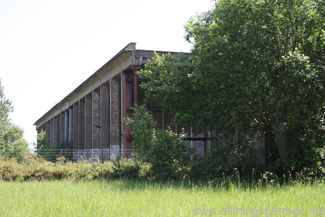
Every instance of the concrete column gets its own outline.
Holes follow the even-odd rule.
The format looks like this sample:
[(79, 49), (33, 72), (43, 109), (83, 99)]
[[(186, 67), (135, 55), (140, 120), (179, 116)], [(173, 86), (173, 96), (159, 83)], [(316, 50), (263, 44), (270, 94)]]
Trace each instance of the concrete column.
[(75, 103), (73, 106), (73, 122), (72, 127), (74, 128), (71, 128), (73, 132), (73, 137), (72, 135), (73, 143), (73, 149), (79, 149), (79, 130), (78, 126), (79, 122), (79, 107), (78, 103)]
[(51, 145), (51, 121), (50, 119), (47, 123), (47, 136), (49, 145)]
[(85, 98), (85, 149), (91, 149), (93, 148), (92, 141), (92, 94), (87, 94)]
[(53, 136), (52, 145), (56, 145), (57, 143), (57, 117), (53, 117)]
[(47, 129), (47, 123), (46, 121), (44, 125), (45, 136), (47, 139), (48, 134)]
[(64, 113), (64, 138), (65, 142), (69, 142), (69, 113), (70, 112), (66, 111)]
[(100, 87), (100, 126), (102, 127), (100, 131), (101, 132), (100, 141), (100, 147), (103, 148), (109, 148), (110, 142), (110, 95), (109, 86), (107, 82), (106, 84), (102, 84)]
[(50, 121), (50, 145), (51, 147), (54, 143), (54, 124), (53, 117)]
[(111, 100), (110, 107), (110, 122), (111, 130), (110, 143), (111, 147), (114, 146), (120, 146), (120, 122), (121, 118), (120, 107), (120, 77), (111, 79), (110, 94), (110, 102)]
[(50, 145), (50, 121), (47, 121), (45, 125), (46, 137)]
[(60, 115), (60, 141), (63, 142), (64, 142), (66, 137), (65, 136), (65, 112), (61, 112)]
[[(74, 135), (73, 126), (74, 126), (73, 122), (74, 118), (72, 117), (74, 117), (74, 113), (72, 108), (69, 108), (69, 117), (68, 130), (68, 134), (69, 142), (74, 140), (74, 136), (72, 135)], [(74, 106), (73, 107), (74, 109)]]
[(79, 149), (85, 149), (85, 98), (83, 98), (79, 100), (79, 114), (78, 118), (79, 140)]
[(56, 118), (56, 130), (57, 134), (56, 139), (56, 143), (59, 143), (60, 141), (60, 136), (61, 138), (60, 134), (61, 130), (60, 129), (60, 115), (57, 115)]
[[(92, 91), (92, 131), (93, 135), (92, 138), (92, 144), (94, 149), (99, 149), (100, 147), (100, 128), (95, 127), (96, 125), (100, 125), (100, 91), (99, 89)], [(106, 130), (107, 132), (107, 129)]]

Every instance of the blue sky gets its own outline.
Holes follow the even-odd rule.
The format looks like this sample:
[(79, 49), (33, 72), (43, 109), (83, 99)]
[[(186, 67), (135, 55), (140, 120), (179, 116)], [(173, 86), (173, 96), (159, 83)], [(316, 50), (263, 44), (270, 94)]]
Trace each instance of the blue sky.
[(191, 16), (211, 9), (214, 3), (209, 0), (132, 0), (117, 1), (105, 0), (0, 0), (0, 76), (6, 97), (13, 101), (14, 111), (10, 116), (13, 122), (24, 129), (26, 140), (30, 143), (36, 142), (36, 131), (33, 123), (44, 114), (55, 104), (67, 95), (125, 46), (131, 42), (136, 42), (139, 49), (174, 51), (180, 51), (189, 52), (191, 45), (184, 38), (184, 25)]

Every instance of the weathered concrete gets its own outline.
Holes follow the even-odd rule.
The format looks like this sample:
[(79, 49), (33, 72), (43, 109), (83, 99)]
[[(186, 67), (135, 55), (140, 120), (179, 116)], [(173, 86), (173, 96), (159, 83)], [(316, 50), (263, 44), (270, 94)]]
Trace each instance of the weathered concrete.
[(53, 120), (53, 138), (52, 145), (56, 145), (57, 143), (57, 117), (54, 117)]
[(65, 142), (69, 142), (69, 111), (65, 111), (64, 114), (64, 140)]
[(94, 149), (99, 149), (100, 147), (100, 128), (99, 128), (95, 126), (100, 126), (100, 91), (101, 90), (97, 89), (92, 92), (92, 130), (93, 135), (91, 139), (92, 139), (92, 144)]
[(93, 127), (92, 120), (92, 94), (87, 94), (85, 98), (85, 148), (88, 149), (92, 149), (93, 147), (92, 140), (93, 134), (92, 127)]
[(65, 112), (61, 112), (60, 115), (60, 141), (63, 142), (64, 142), (65, 138), (66, 138), (65, 135)]
[(73, 119), (74, 115), (73, 110), (72, 108), (69, 108), (69, 118), (68, 131), (68, 135), (69, 141), (72, 141), (73, 143), (74, 137), (73, 138), (74, 133), (74, 129), (73, 131), (74, 127)]
[(79, 100), (79, 106), (78, 123), (79, 129), (78, 127), (79, 133), (78, 131), (79, 136), (79, 140), (78, 138), (79, 144), (79, 149), (85, 149), (85, 98), (83, 98)]
[(79, 107), (78, 103), (74, 103), (76, 104), (73, 104), (73, 148), (75, 149), (79, 149)]
[(50, 143), (50, 138), (51, 140), (50, 133), (50, 121), (47, 121), (45, 124), (46, 137), (48, 142)]
[(54, 143), (55, 134), (54, 133), (54, 128), (53, 117), (50, 121), (50, 145), (51, 147)]
[(61, 138), (60, 134), (61, 130), (60, 129), (60, 115), (57, 115), (56, 118), (56, 130), (57, 134), (56, 139), (56, 143), (59, 143), (60, 141), (60, 136)]

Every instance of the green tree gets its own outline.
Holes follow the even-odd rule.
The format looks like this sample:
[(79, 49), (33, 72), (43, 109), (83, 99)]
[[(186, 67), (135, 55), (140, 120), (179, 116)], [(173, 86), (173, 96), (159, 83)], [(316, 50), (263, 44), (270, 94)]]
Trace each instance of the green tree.
[(123, 121), (131, 131), (131, 135), (136, 139), (134, 141), (137, 145), (137, 153), (142, 161), (150, 163), (152, 166), (151, 170), (152, 176), (158, 179), (178, 179), (182, 178), (186, 175), (189, 176), (191, 168), (194, 164), (195, 160), (197, 157), (196, 153), (194, 149), (186, 146), (183, 139), (184, 139), (185, 135), (184, 133), (176, 134), (169, 130), (155, 129), (156, 123), (153, 119), (153, 117), (144, 105), (133, 108), (134, 112), (131, 118), (124, 119)]
[(11, 123), (11, 121), (9, 117), (9, 113), (13, 111), (13, 107), (11, 101), (6, 98), (4, 94), (0, 79), (0, 158), (5, 159), (9, 157), (15, 157), (22, 160), (22, 156), (28, 151), (28, 144), (23, 138), (23, 130), (17, 126)]
[[(183, 56), (175, 57), (168, 55), (163, 57), (155, 56), (140, 75), (149, 81), (141, 86), (146, 90), (146, 95), (160, 101), (161, 105), (176, 115), (176, 121), (189, 123), (194, 120), (199, 120), (202, 126), (217, 124), (225, 139), (227, 145), (233, 144), (238, 153), (245, 153), (244, 149), (254, 144), (258, 139), (263, 138), (265, 142), (266, 151), (271, 154), (271, 159), (266, 158), (266, 164), (279, 168), (293, 168), (300, 169), (305, 166), (314, 166), (320, 159), (317, 150), (324, 147), (325, 101), (324, 85), (325, 81), (324, 55), (325, 47), (325, 7), (325, 1), (319, 0), (221, 0), (216, 2), (214, 8), (209, 11), (191, 18), (185, 26), (187, 40), (193, 45), (192, 55), (189, 59)], [(282, 142), (285, 146), (286, 152), (281, 159), (279, 148)]]
[(140, 154), (140, 157), (148, 156), (152, 146), (152, 139), (153, 141), (152, 132), (153, 128), (155, 128), (157, 124), (153, 119), (151, 114), (149, 112), (145, 107), (143, 104), (132, 109), (136, 112), (133, 113), (131, 118), (127, 118), (123, 119), (123, 124), (126, 124), (128, 129), (130, 129), (132, 137), (134, 138), (134, 144), (137, 144), (137, 154)]

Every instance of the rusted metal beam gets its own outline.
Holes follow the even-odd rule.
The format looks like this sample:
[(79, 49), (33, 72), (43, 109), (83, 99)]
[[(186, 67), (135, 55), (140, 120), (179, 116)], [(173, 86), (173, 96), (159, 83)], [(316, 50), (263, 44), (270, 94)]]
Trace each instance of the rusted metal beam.
[[(131, 71), (126, 70), (122, 73), (125, 74), (126, 88), (126, 94), (125, 98), (126, 102), (125, 101), (126, 117), (129, 118), (130, 118), (130, 86), (129, 79)], [(130, 156), (130, 131), (131, 130), (127, 129), (125, 134), (126, 138), (126, 156), (128, 160)], [(128, 127), (127, 125), (126, 128)]]

